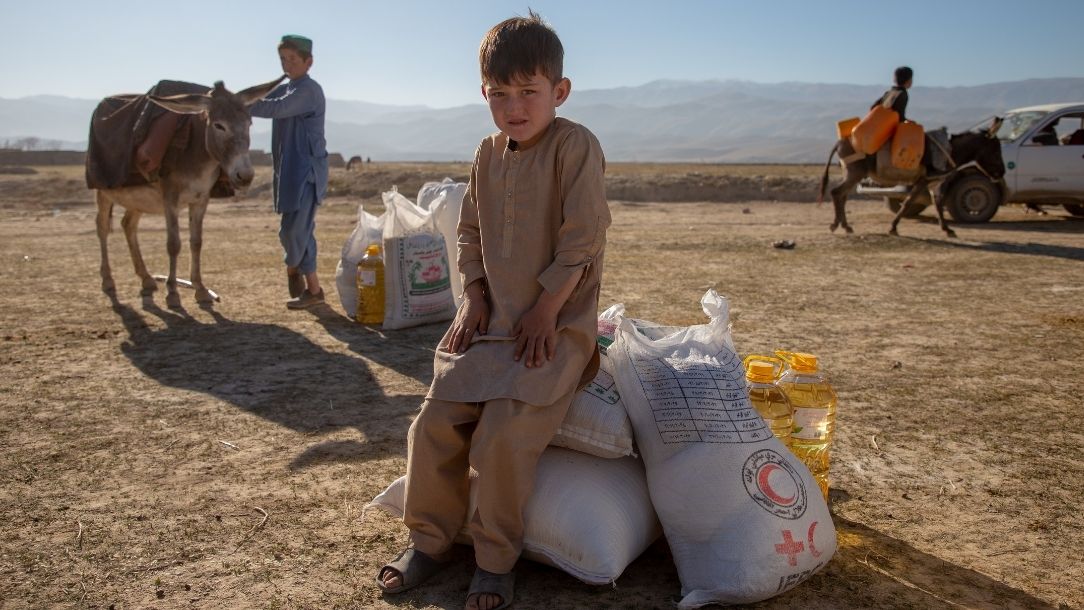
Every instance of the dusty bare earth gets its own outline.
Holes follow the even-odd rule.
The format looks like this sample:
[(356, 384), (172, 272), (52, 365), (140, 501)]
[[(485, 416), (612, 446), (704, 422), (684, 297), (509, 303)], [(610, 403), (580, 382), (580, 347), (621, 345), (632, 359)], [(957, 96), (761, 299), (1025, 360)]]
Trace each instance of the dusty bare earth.
[[(398, 598), (381, 598), (372, 576), (407, 540), (403, 525), (378, 513), (362, 516), (362, 506), (405, 470), (405, 433), (430, 379), (431, 348), (443, 330), (439, 325), (381, 334), (345, 319), (337, 303), (308, 312), (287, 312), (274, 213), (258, 183), (254, 198), (214, 203), (207, 218), (204, 278), (224, 299), (203, 310), (183, 291), (184, 310), (167, 310), (162, 292), (142, 299), (119, 229), (109, 244), (118, 287), (115, 299), (100, 292), (93, 209), (77, 168), (40, 168), (37, 174), (0, 175), (0, 608), (453, 608), (461, 605), (472, 570), (469, 552), (426, 587)], [(632, 316), (673, 324), (701, 322), (698, 299), (712, 285), (732, 303), (735, 341), (741, 354), (784, 348), (817, 353), (833, 377), (841, 399), (830, 496), (841, 549), (821, 574), (758, 608), (1084, 608), (1084, 426), (1084, 223), (1057, 209), (1042, 218), (1009, 206), (988, 225), (957, 227), (959, 239), (946, 240), (928, 216), (901, 224), (899, 238), (884, 235), (891, 215), (879, 201), (853, 202), (854, 236), (829, 234), (830, 209), (807, 202), (635, 203), (636, 171), (616, 169), (625, 195), (615, 198), (601, 305), (624, 302)], [(630, 566), (614, 587), (589, 587), (552, 568), (520, 562), (516, 608), (672, 608), (680, 585), (664, 540)], [(393, 182), (411, 197), (423, 178), (457, 177), (456, 168), (388, 169), (377, 188), (337, 173), (335, 195), (319, 213), (320, 264), (327, 286), (362, 199), (368, 207)], [(140, 235), (151, 272), (165, 272), (164, 222), (147, 217)], [(773, 177), (771, 168), (737, 169), (730, 180)], [(794, 251), (771, 248), (777, 239), (796, 240)], [(643, 188), (666, 182), (657, 167)]]

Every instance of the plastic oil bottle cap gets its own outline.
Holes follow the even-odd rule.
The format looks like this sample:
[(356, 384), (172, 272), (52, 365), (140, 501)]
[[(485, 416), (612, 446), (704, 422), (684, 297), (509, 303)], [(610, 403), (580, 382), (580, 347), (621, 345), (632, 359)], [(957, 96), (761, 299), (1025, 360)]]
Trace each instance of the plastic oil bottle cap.
[(746, 375), (747, 379), (751, 381), (758, 382), (771, 383), (774, 378), (775, 367), (770, 362), (758, 361), (753, 361), (749, 363)]
[(366, 254), (370, 256), (376, 256), (381, 254), (381, 245), (373, 243), (375, 244), (369, 244), (366, 250)]
[(818, 361), (817, 356), (808, 353), (788, 352), (780, 350), (775, 353), (790, 365), (795, 370), (799, 372), (811, 373), (818, 371)]

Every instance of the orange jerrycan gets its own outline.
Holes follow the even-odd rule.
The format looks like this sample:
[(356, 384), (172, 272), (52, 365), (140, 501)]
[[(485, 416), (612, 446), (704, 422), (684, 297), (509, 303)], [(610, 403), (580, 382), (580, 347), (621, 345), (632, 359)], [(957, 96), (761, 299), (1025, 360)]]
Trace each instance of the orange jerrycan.
[(919, 124), (909, 121), (905, 121), (898, 125), (891, 144), (891, 164), (898, 169), (911, 170), (917, 169), (924, 153), (925, 138), (923, 127)]
[(837, 134), (839, 139), (849, 138), (855, 126), (861, 121), (860, 117), (852, 117), (850, 118), (844, 119), (837, 122)]
[(879, 105), (873, 108), (854, 128), (851, 134), (851, 141), (856, 151), (868, 155), (874, 154), (892, 137), (899, 122), (898, 114), (892, 109)]

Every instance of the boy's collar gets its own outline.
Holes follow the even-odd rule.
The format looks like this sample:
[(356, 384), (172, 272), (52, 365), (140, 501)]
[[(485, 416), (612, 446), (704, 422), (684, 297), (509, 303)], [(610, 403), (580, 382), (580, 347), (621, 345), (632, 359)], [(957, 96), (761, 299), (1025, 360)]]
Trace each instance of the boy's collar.
[(551, 134), (558, 119), (559, 118), (555, 116), (544, 132), (541, 137), (537, 139), (535, 143), (526, 148), (520, 148), (520, 142), (507, 138), (506, 149), (513, 152), (521, 152), (535, 148), (540, 144)]

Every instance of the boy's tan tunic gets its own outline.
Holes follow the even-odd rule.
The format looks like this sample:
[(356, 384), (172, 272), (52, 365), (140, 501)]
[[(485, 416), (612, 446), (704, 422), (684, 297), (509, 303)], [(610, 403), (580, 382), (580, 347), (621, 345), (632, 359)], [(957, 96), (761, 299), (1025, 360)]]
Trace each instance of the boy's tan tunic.
[[(497, 133), (484, 140), (478, 148), (458, 227), (459, 268), (465, 285), (484, 277), (491, 311), (488, 334), (476, 338), (466, 353), (454, 354), (447, 352), (448, 334), (441, 341), (434, 358), (434, 378), (427, 398), (460, 402), (479, 402), (506, 397), (534, 405), (549, 405), (594, 376), (597, 369), (597, 309), (605, 234), (611, 219), (604, 192), (604, 156), (597, 140), (585, 126), (557, 117), (539, 142), (524, 150), (511, 150), (507, 136)], [(514, 360), (514, 326), (536, 302), (543, 288), (554, 294), (581, 267), (585, 273), (558, 315), (556, 357), (540, 367), (529, 368)]]

